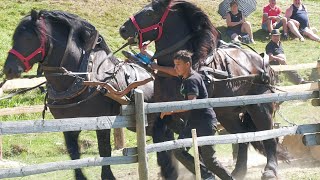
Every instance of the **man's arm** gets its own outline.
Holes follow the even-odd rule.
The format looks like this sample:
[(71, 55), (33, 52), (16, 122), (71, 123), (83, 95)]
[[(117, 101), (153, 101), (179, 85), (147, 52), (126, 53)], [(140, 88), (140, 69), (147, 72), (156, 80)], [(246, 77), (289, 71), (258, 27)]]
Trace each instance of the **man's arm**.
[(291, 5), (286, 11), (285, 16), (285, 17), (289, 20), (292, 15), (293, 9)]
[[(186, 112), (190, 110), (179, 110), (177, 111), (163, 112), (161, 112), (160, 118), (162, 119), (165, 117), (163, 116), (169, 115), (173, 115), (171, 114)], [(197, 96), (195, 95), (188, 95), (188, 100), (193, 100), (197, 99)]]
[(150, 65), (152, 69), (157, 70), (163, 72), (172, 76), (178, 76), (178, 75), (174, 68), (173, 67), (161, 66), (155, 63), (151, 63)]
[(285, 65), (286, 65), (286, 59), (284, 54), (282, 55), (280, 55), (280, 54), (276, 56), (271, 53), (267, 54), (269, 55), (269, 61), (276, 61), (280, 63), (278, 64)]

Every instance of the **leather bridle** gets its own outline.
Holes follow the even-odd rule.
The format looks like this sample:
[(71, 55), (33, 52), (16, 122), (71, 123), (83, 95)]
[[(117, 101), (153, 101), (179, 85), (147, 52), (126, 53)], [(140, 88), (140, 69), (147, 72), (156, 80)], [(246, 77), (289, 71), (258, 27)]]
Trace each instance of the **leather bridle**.
[(30, 63), (31, 59), (32, 59), (37, 55), (41, 53), (41, 61), (43, 61), (46, 54), (45, 49), (46, 39), (47, 41), (46, 34), (46, 27), (45, 22), (42, 16), (41, 15), (39, 19), (40, 23), (40, 30), (39, 28), (40, 34), (40, 47), (38, 48), (34, 51), (28, 56), (26, 57), (24, 56), (16, 50), (12, 48), (9, 52), (10, 53), (14, 55), (24, 64), (25, 68), (25, 70), (23, 71), (28, 72), (32, 67), (32, 65)]
[[(161, 38), (163, 30), (163, 25), (167, 17), (171, 7), (171, 2), (170, 2), (165, 11), (163, 15), (158, 23), (145, 28), (140, 28), (140, 27), (136, 21), (134, 16), (129, 17), (136, 28), (138, 32), (139, 40), (139, 47), (140, 49), (144, 46), (142, 44), (143, 42), (143, 33), (150, 32), (148, 31), (156, 30), (157, 28), (158, 32), (159, 30), (157, 38), (153, 41), (157, 41)], [(152, 41), (148, 43), (150, 44)]]

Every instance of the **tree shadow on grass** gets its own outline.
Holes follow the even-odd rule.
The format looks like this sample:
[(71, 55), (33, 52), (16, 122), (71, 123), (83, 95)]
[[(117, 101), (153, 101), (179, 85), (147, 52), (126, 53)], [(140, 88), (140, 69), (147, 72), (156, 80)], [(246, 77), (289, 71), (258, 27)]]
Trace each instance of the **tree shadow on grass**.
[(270, 41), (270, 38), (269, 33), (261, 29), (258, 30), (254, 32), (253, 31), (253, 36), (256, 42), (257, 41), (264, 42), (266, 43)]

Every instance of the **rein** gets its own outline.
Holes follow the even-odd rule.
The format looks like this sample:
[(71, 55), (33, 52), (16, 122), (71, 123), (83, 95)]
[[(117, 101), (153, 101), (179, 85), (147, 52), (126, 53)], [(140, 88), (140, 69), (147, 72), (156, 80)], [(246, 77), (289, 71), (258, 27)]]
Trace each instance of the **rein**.
[[(145, 33), (154, 30), (159, 30), (158, 35), (156, 39), (154, 41), (158, 41), (162, 36), (163, 30), (163, 26), (164, 22), (166, 19), (170, 10), (171, 6), (171, 0), (165, 11), (159, 22), (160, 23), (155, 24), (145, 28), (140, 28), (140, 27), (136, 21), (135, 17), (133, 16), (130, 17), (130, 19), (136, 28), (138, 32), (139, 40), (139, 48), (140, 50), (143, 46), (142, 44), (143, 42), (143, 33)], [(151, 41), (147, 44), (150, 44), (152, 41)]]
[(152, 58), (151, 56), (151, 61), (152, 61), (157, 58), (171, 53), (177, 50), (190, 40), (193, 36), (194, 35), (190, 34), (188, 35), (181, 40), (176, 43), (173, 45), (160, 51), (161, 52), (157, 52)]

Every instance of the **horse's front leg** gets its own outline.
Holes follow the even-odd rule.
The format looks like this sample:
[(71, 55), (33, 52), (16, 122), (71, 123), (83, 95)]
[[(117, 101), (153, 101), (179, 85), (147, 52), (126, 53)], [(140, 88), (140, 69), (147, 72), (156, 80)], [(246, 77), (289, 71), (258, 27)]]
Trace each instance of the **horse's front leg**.
[[(98, 145), (100, 157), (110, 157), (111, 155), (111, 150), (112, 152), (110, 141), (110, 130), (108, 129), (104, 130), (97, 130), (96, 132), (98, 141)], [(113, 174), (111, 170), (110, 165), (106, 165), (108, 166), (102, 166), (101, 177), (102, 180), (112, 180), (116, 179)]]
[[(65, 141), (69, 155), (72, 160), (80, 159), (80, 154), (79, 150), (78, 139), (80, 132), (81, 131), (68, 131), (70, 132), (66, 132), (62, 133), (64, 134)], [(79, 168), (80, 169), (75, 169), (75, 176), (76, 180), (86, 180), (86, 178), (83, 173), (81, 169)]]
[(247, 172), (247, 161), (248, 155), (247, 157), (248, 149), (248, 143), (243, 143), (239, 144), (237, 160), (236, 163), (235, 168), (232, 173), (232, 175), (235, 179), (239, 180), (244, 178)]
[[(157, 162), (161, 169), (161, 175), (164, 179), (168, 180), (170, 179), (174, 180), (178, 178), (178, 174), (177, 170), (178, 168), (176, 163), (175, 163), (172, 151), (165, 151), (161, 152), (157, 152)], [(153, 127), (153, 133), (152, 138), (153, 136), (153, 142), (156, 143), (168, 141), (174, 139), (174, 135), (172, 131), (168, 129), (165, 122), (171, 120), (171, 116), (165, 116), (164, 119), (160, 119), (160, 117), (159, 116)]]
[(273, 179), (277, 179), (278, 172), (277, 171), (278, 165), (276, 153), (277, 143), (275, 139), (271, 139), (263, 141), (264, 146), (266, 151), (267, 160), (267, 164), (266, 165), (263, 173), (261, 179), (266, 180)]

